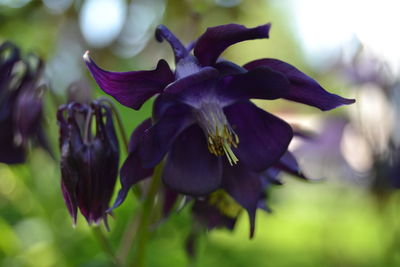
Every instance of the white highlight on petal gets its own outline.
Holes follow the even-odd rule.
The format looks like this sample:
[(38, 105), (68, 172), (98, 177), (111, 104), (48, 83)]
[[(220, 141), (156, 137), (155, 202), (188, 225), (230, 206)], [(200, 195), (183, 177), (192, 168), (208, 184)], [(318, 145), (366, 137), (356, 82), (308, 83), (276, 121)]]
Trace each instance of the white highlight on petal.
[(89, 50), (88, 50), (84, 53), (83, 57), (84, 61), (89, 62), (90, 62)]

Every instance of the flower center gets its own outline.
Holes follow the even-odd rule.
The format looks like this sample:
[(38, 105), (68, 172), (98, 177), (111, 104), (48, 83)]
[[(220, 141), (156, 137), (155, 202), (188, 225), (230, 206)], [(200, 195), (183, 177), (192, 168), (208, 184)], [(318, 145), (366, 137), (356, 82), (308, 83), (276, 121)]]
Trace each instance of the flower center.
[(228, 122), (224, 113), (220, 106), (216, 103), (210, 102), (202, 103), (201, 108), (198, 109), (196, 113), (196, 117), (201, 127), (205, 133), (207, 137), (208, 146), (208, 150), (213, 154), (217, 156), (221, 156), (226, 155), (229, 162), (232, 165), (236, 164), (239, 160), (238, 159), (232, 150), (232, 147), (237, 148), (239, 142), (239, 138), (232, 128)]

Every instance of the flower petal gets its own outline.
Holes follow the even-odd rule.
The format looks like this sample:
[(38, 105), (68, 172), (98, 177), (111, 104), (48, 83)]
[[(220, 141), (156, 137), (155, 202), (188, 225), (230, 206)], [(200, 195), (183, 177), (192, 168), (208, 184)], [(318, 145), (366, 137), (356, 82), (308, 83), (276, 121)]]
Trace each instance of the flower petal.
[(165, 60), (160, 60), (155, 70), (145, 71), (119, 72), (112, 72), (106, 71), (97, 66), (93, 60), (89, 56), (87, 51), (84, 56), (84, 59), (92, 75), (101, 89), (108, 94), (114, 97), (117, 101), (126, 106), (138, 110), (145, 101), (154, 95), (161, 92), (166, 86), (174, 80), (174, 76)]
[[(193, 123), (193, 118), (191, 112), (191, 108), (187, 105), (176, 103), (171, 105), (168, 101), (166, 110), (162, 112), (163, 116), (151, 127), (145, 132), (138, 147), (138, 155), (144, 168), (151, 168), (160, 162), (180, 133)], [(162, 106), (162, 103), (158, 104)]]
[(268, 38), (271, 24), (267, 24), (252, 28), (247, 28), (242, 25), (234, 24), (229, 24), (208, 28), (206, 31), (198, 40), (195, 46), (194, 50), (194, 54), (198, 60), (201, 65), (205, 66), (209, 65), (213, 65), (222, 52), (228, 47), (236, 43), (248, 40), (264, 38)]
[(228, 216), (224, 214), (216, 207), (208, 203), (208, 199), (202, 200), (197, 199), (194, 203), (191, 210), (194, 217), (196, 221), (198, 221), (208, 228), (206, 229), (210, 230), (216, 228), (220, 228), (224, 227), (230, 230), (233, 230), (237, 220), (237, 218), (233, 218)]
[(77, 219), (77, 209), (78, 205), (75, 197), (71, 197), (70, 193), (68, 192), (71, 191), (67, 189), (65, 184), (64, 183), (63, 179), (61, 182), (61, 189), (65, 203), (67, 207), (69, 213), (73, 220), (73, 224), (76, 225)]
[(128, 193), (130, 188), (135, 184), (151, 176), (153, 172), (153, 168), (143, 168), (138, 157), (136, 148), (137, 148), (141, 138), (147, 129), (151, 127), (151, 119), (146, 119), (135, 129), (131, 136), (129, 146), (129, 154), (122, 167), (120, 171), (120, 176), (121, 188), (115, 201), (113, 205), (107, 212), (109, 212), (117, 207), (122, 204), (126, 197)]
[(180, 41), (167, 27), (163, 25), (159, 25), (156, 30), (155, 35), (157, 41), (162, 42), (164, 39), (170, 44), (175, 56), (175, 61), (178, 62), (182, 59), (188, 56), (189, 52), (186, 48)]
[(239, 162), (237, 165), (231, 166), (224, 160), (223, 177), (222, 186), (230, 196), (238, 202), (241, 206), (247, 210), (249, 216), (250, 224), (250, 239), (254, 235), (256, 211), (260, 200), (262, 198), (263, 188), (259, 175), (256, 173), (251, 171)]
[(230, 61), (224, 60), (220, 60), (222, 61), (218, 61), (213, 67), (217, 69), (223, 76), (228, 75), (232, 75), (246, 73), (247, 71), (247, 70), (240, 66)]
[(275, 164), (285, 152), (292, 138), (293, 134), (291, 127), (284, 121), (258, 108), (253, 104), (249, 102), (239, 102), (224, 109), (229, 122), (239, 138), (239, 142), (238, 147), (232, 151), (238, 156), (240, 162), (244, 164), (253, 171), (261, 172)]
[(251, 99), (249, 98), (267, 99), (271, 100), (284, 97), (288, 94), (290, 86), (289, 82), (285, 76), (278, 72), (268, 67), (259, 67), (250, 70), (246, 73), (235, 75), (225, 77), (224, 81), (226, 84), (219, 93), (230, 98), (237, 99)]
[(308, 179), (301, 171), (297, 161), (293, 154), (291, 152), (287, 151), (280, 159), (278, 163), (277, 162), (276, 167), (282, 170), (299, 178), (303, 179), (308, 180)]
[(173, 145), (171, 150), (168, 155), (162, 178), (166, 185), (177, 192), (193, 196), (202, 196), (212, 192), (218, 188), (221, 182), (222, 174), (222, 166), (219, 158), (209, 152), (207, 147), (207, 143), (203, 133), (200, 127), (196, 125), (193, 125), (182, 133), (177, 139)]
[(162, 214), (164, 218), (168, 217), (171, 212), (173, 209), (178, 199), (179, 195), (177, 192), (173, 191), (166, 187), (164, 187), (163, 190), (163, 199)]
[(203, 83), (207, 83), (208, 81), (213, 80), (219, 78), (219, 72), (215, 68), (211, 67), (204, 67), (197, 72), (193, 74), (177, 80), (169, 85), (165, 88), (164, 93), (173, 94), (173, 95), (200, 94), (202, 93)]
[(277, 59), (262, 59), (258, 60), (255, 60), (243, 66), (249, 70), (262, 66), (266, 66), (286, 76), (290, 83), (291, 87), (289, 93), (284, 98), (294, 101), (313, 106), (325, 111), (335, 108), (342, 105), (352, 104), (356, 100), (343, 98), (339, 96), (328, 92), (321, 87), (316, 81), (293, 66)]

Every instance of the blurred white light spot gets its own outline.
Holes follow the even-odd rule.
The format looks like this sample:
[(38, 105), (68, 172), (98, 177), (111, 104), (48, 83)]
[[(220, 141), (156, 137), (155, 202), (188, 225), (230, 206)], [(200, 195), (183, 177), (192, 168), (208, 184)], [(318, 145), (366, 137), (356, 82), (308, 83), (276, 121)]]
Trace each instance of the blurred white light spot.
[(354, 129), (352, 125), (348, 124), (345, 128), (340, 146), (343, 156), (349, 165), (355, 170), (359, 172), (364, 173), (368, 172), (372, 166), (373, 162), (373, 156), (367, 141), (361, 133)]
[(387, 149), (387, 145), (393, 128), (394, 112), (382, 89), (374, 84), (365, 84), (358, 90), (359, 94), (357, 97), (357, 103), (349, 108), (354, 121), (356, 121), (363, 134), (375, 153), (382, 153)]
[(365, 46), (389, 64), (393, 73), (400, 74), (400, 35), (397, 34), (400, 25), (399, 20), (400, 1), (396, 0), (382, 0), (378, 1), (374, 0), (365, 0), (363, 1), (358, 1), (358, 6), (354, 6), (353, 11), (357, 17), (353, 19), (352, 24), (354, 28), (356, 35)]
[(396, 147), (400, 147), (400, 123), (398, 123), (400, 120), (400, 84), (397, 84), (396, 87), (392, 88), (392, 94), (391, 101), (394, 108), (394, 121), (396, 122), (398, 122), (393, 124), (394, 130), (392, 136), (392, 138), (395, 143)]
[(375, 54), (382, 58), (390, 64), (394, 72), (400, 73), (400, 35), (396, 34), (400, 24), (398, 19), (398, 15), (400, 8), (400, 1), (396, 0), (354, 0), (350, 1), (344, 0), (327, 0), (323, 1), (317, 0), (292, 0), (288, 6), (290, 13), (293, 17), (293, 25), (295, 33), (299, 39), (307, 59), (311, 65), (317, 68), (326, 68), (335, 63), (334, 61), (346, 59), (352, 56), (357, 49), (359, 42), (368, 49), (372, 50)]
[(233, 7), (239, 5), (241, 2), (241, 0), (215, 0), (215, 3), (220, 6), (225, 7)]
[(43, 2), (48, 9), (50, 9), (51, 12), (57, 13), (61, 13), (68, 9), (72, 3), (72, 0), (43, 0)]
[(4, 5), (14, 8), (19, 8), (24, 6), (32, 0), (0, 0), (0, 5)]
[(353, 31), (349, 25), (349, 21), (354, 14), (353, 10), (349, 9), (349, 1), (340, 0), (332, 1), (308, 0), (304, 1), (292, 0), (291, 13), (294, 18), (293, 22), (295, 23), (294, 28), (296, 34), (300, 41), (306, 57), (310, 64), (316, 68), (327, 67), (331, 64), (341, 55), (343, 46), (351, 43), (355, 40)]
[(150, 38), (154, 36), (154, 28), (161, 20), (165, 10), (165, 4), (164, 0), (138, 0), (132, 2), (129, 7), (126, 22), (118, 39), (116, 53), (120, 56), (127, 57), (131, 57), (143, 50)]
[(91, 45), (97, 47), (104, 47), (112, 43), (118, 36), (123, 26), (126, 16), (125, 12), (126, 6), (125, 1), (121, 0), (86, 0), (82, 8), (80, 15), (80, 25), (82, 33), (86, 41)]

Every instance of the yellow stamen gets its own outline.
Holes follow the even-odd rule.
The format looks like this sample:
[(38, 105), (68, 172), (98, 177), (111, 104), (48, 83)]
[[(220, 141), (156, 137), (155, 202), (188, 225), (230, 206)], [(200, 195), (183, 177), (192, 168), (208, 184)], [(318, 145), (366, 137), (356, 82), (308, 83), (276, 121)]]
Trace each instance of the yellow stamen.
[(238, 136), (230, 129), (225, 125), (223, 131), (220, 131), (217, 125), (213, 133), (209, 133), (208, 138), (208, 148), (211, 153), (218, 156), (226, 155), (227, 158), (231, 166), (232, 165), (237, 164), (238, 160), (231, 147), (237, 148), (239, 141)]

